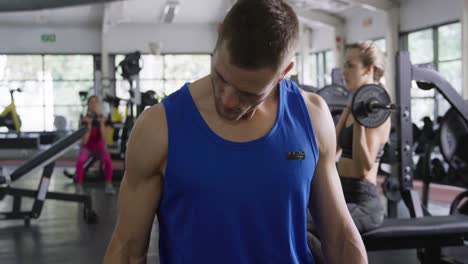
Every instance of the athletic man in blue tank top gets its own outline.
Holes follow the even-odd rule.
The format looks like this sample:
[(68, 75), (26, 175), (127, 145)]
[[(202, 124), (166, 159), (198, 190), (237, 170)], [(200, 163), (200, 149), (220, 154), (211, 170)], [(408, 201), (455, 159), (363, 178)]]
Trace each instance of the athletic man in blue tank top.
[(307, 245), (306, 228), (306, 213), (309, 208), (318, 227), (327, 263), (367, 263), (367, 256), (360, 236), (347, 210), (335, 165), (336, 138), (334, 124), (326, 104), (318, 95), (302, 93), (294, 83), (282, 79), (293, 67), (292, 59), (299, 39), (298, 19), (291, 7), (281, 0), (238, 0), (229, 11), (220, 29), (213, 56), (211, 74), (195, 82), (186, 84), (159, 104), (145, 111), (136, 122), (128, 144), (125, 175), (121, 185), (117, 223), (105, 257), (104, 263), (146, 263), (146, 257), (154, 216), (157, 215), (159, 224), (159, 254), (161, 264), (197, 263), (210, 264), (315, 263)]

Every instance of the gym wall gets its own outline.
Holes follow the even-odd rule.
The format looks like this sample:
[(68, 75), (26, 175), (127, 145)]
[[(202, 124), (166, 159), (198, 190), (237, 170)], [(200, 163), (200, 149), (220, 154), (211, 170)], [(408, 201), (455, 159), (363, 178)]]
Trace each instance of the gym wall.
[(197, 25), (185, 24), (167, 24), (165, 25), (123, 25), (111, 29), (108, 34), (108, 44), (109, 52), (114, 53), (123, 53), (135, 50), (139, 50), (143, 53), (150, 52), (148, 43), (154, 41), (162, 41), (161, 51), (165, 53), (212, 53), (216, 41), (217, 33), (216, 25), (201, 24)]
[[(101, 32), (100, 28), (94, 27), (46, 27), (26, 25), (21, 27), (15, 26), (15, 27), (4, 25), (0, 27), (1, 42), (0, 49), (0, 53), (8, 54), (21, 53), (25, 53), (29, 54), (34, 53), (45, 53), (49, 54), (60, 53), (70, 53), (74, 54), (79, 53), (100, 53), (101, 45)], [(41, 42), (41, 34), (56, 34), (56, 42)]]
[(454, 21), (461, 20), (463, 9), (463, 0), (403, 0), (401, 6), (401, 27), (400, 31), (404, 32), (417, 30), (419, 29)]
[[(400, 8), (400, 32), (407, 32), (455, 21), (461, 20), (463, 8), (463, 0), (402, 0)], [(385, 16), (377, 12), (356, 8), (345, 13), (346, 21), (346, 41), (349, 43), (365, 40), (373, 40), (385, 37), (386, 23)]]
[[(187, 24), (177, 25), (147, 25), (136, 24), (132, 25), (120, 25), (110, 29), (107, 35), (107, 39), (108, 51), (112, 53), (124, 53), (139, 50), (143, 53), (150, 53), (148, 42), (162, 40), (162, 52), (169, 53), (211, 53), (213, 49), (217, 34), (215, 25), (191, 25)], [(46, 53), (50, 54), (59, 53), (101, 53), (101, 28), (96, 26), (90, 27), (68, 27), (62, 26), (50, 27), (46, 27), (26, 25), (21, 27), (4, 25), (0, 27), (0, 33), (2, 37), (2, 43), (0, 46), (0, 53)], [(41, 34), (56, 34), (56, 42), (41, 42)]]
[(374, 40), (385, 36), (386, 25), (386, 21), (383, 13), (377, 12), (372, 11), (359, 8), (355, 8), (348, 11), (343, 15), (346, 17), (346, 24), (345, 28), (346, 36), (346, 43), (352, 43), (365, 40)]
[(317, 52), (327, 50), (332, 50), (334, 47), (335, 39), (334, 30), (331, 28), (327, 27), (323, 27), (321, 28), (317, 28), (313, 30), (312, 37), (311, 48), (311, 52)]
[[(148, 42), (162, 40), (162, 52), (169, 53), (208, 53), (212, 51), (217, 34), (215, 25), (193, 25), (189, 24), (175, 25), (161, 25), (121, 24), (111, 28), (108, 33), (108, 48), (111, 53), (124, 53), (139, 49), (144, 53), (149, 52)], [(0, 33), (2, 37), (2, 45), (0, 45), (0, 53), (101, 53), (101, 25), (85, 26), (34, 26), (30, 25), (18, 26), (3, 24), (0, 27)], [(402, 32), (409, 31), (449, 22), (461, 20), (463, 0), (401, 0), (401, 14), (400, 19)], [(361, 40), (382, 38), (386, 29), (385, 17), (373, 11), (356, 8), (345, 13), (346, 21), (345, 33), (347, 42), (349, 43)], [(333, 49), (335, 44), (334, 31), (330, 28), (315, 28), (310, 50), (313, 52)], [(41, 43), (41, 34), (56, 34), (56, 43)]]

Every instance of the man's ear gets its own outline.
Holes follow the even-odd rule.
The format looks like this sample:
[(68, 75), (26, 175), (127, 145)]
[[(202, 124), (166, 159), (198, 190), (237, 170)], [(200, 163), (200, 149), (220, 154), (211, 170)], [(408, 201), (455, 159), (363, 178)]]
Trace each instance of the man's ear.
[(283, 71), (278, 80), (278, 82), (282, 81), (287, 74), (292, 70), (295, 64), (292, 60), (288, 65)]

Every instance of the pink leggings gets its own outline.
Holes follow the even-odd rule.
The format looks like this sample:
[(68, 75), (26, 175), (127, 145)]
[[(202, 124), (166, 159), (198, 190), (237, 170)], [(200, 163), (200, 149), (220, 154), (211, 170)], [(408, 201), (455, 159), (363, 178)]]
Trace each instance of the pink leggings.
[(99, 150), (95, 151), (91, 151), (83, 147), (80, 150), (76, 163), (76, 181), (79, 185), (83, 183), (84, 173), (84, 166), (86, 161), (90, 155), (91, 154), (93, 154), (98, 155), (99, 159), (104, 163), (104, 169), (105, 181), (108, 182), (112, 182), (112, 161), (110, 155), (105, 147)]

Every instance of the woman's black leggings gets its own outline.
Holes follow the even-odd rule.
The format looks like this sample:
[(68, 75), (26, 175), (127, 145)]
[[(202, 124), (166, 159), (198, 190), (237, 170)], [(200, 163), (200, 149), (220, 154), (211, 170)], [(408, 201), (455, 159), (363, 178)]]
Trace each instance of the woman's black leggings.
[[(362, 179), (358, 179), (346, 177), (340, 177), (341, 182), (348, 209), (355, 224), (361, 234), (376, 228), (383, 222), (384, 214), (384, 210), (377, 187), (369, 181)], [(323, 255), (321, 251), (321, 244), (316, 231), (310, 214), (308, 214), (308, 235), (307, 233), (309, 247), (314, 257), (315, 263), (324, 263)]]

